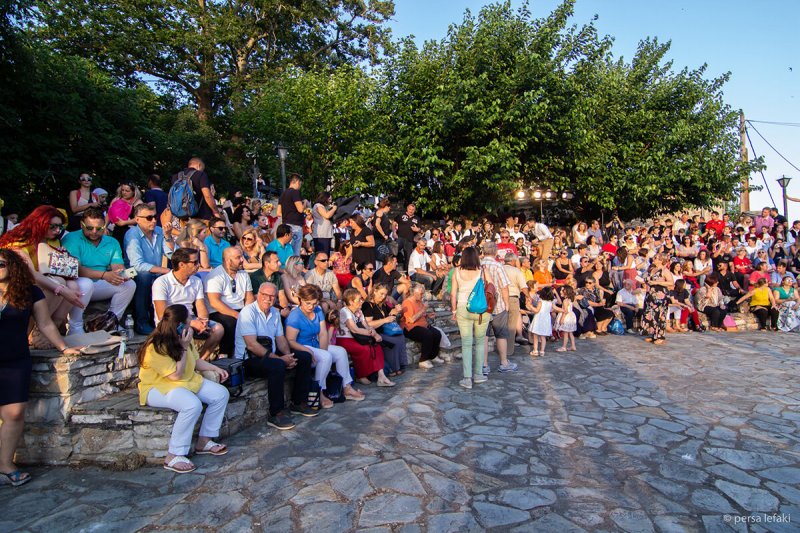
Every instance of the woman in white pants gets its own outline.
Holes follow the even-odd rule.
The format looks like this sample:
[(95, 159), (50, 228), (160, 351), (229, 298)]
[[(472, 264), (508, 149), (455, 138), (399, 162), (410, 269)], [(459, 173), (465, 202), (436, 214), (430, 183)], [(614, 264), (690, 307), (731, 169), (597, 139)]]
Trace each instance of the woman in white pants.
[[(286, 322), (286, 337), (292, 350), (311, 352), (313, 356), (313, 364), (315, 368), (315, 378), (319, 384), (320, 390), (324, 393), (326, 389), (326, 381), (331, 368), (335, 364), (337, 373), (342, 377), (345, 398), (359, 402), (365, 398), (364, 394), (353, 388), (349, 365), (348, 354), (344, 348), (330, 344), (327, 327), (322, 310), (318, 305), (322, 295), (321, 289), (314, 284), (306, 284), (297, 290), (299, 305), (288, 316)], [(333, 406), (333, 402), (323, 393), (320, 399), (322, 408), (329, 408)]]
[(229, 399), (229, 392), (225, 387), (202, 377), (199, 371), (211, 371), (218, 375), (220, 382), (228, 378), (227, 372), (201, 359), (192, 342), (193, 332), (189, 324), (189, 314), (185, 305), (174, 305), (167, 307), (159, 324), (140, 349), (138, 353), (140, 367), (139, 404), (173, 409), (178, 412), (173, 428), (168, 450), (163, 468), (179, 473), (189, 473), (197, 468), (186, 456), (190, 451), (193, 429), (202, 412), (202, 403), (208, 404), (201, 426), (195, 449), (196, 454), (224, 455), (228, 452), (227, 447), (212, 440), (218, 436)]

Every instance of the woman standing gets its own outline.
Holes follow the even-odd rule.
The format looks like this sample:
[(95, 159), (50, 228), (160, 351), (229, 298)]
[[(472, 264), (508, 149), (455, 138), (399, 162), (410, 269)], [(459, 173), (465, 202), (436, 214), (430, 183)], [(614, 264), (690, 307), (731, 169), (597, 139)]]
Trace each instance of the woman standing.
[[(0, 237), (0, 248), (6, 248), (15, 251), (26, 263), (37, 285), (44, 293), (49, 314), (58, 328), (65, 323), (68, 312), (74, 306), (85, 307), (81, 301), (78, 286), (75, 280), (53, 275), (46, 275), (41, 272), (48, 266), (39, 264), (39, 249), (42, 245), (53, 252), (63, 252), (59, 239), (64, 229), (64, 215), (57, 209), (46, 205), (38, 207), (9, 232)], [(49, 273), (49, 267), (45, 271)]]
[(425, 289), (424, 285), (414, 282), (411, 287), (411, 293), (402, 303), (404, 325), (403, 326), (406, 337), (421, 344), (421, 355), (418, 368), (428, 369), (433, 368), (433, 363), (440, 364), (446, 362), (439, 356), (441, 336), (441, 332), (429, 325), (428, 320), (429, 309), (424, 301)]
[[(391, 308), (386, 304), (390, 289), (388, 285), (381, 283), (376, 283), (368, 300), (362, 306), (362, 311), (368, 325), (380, 332), (382, 339), (381, 344), (384, 350), (384, 359), (388, 367), (389, 377), (394, 377), (403, 374), (408, 362), (405, 337), (396, 322), (403, 309), (397, 305)], [(388, 333), (389, 327), (399, 332)]]
[(136, 225), (136, 220), (132, 217), (133, 209), (136, 205), (142, 203), (139, 189), (131, 182), (125, 182), (118, 187), (116, 196), (109, 206), (107, 217), (107, 223), (115, 224), (111, 235), (120, 243), (120, 245), (124, 250), (124, 235), (130, 227)]
[(457, 322), (461, 339), (463, 378), (458, 384), (465, 388), (471, 389), (473, 385), (485, 382), (488, 378), (484, 376), (482, 370), (485, 360), (484, 341), (491, 316), (489, 312), (479, 313), (473, 313), (467, 309), (470, 296), (482, 274), (479, 255), (475, 247), (469, 247), (463, 250), (459, 266), (455, 269), (452, 279), (452, 287), (450, 292), (451, 306), (453, 317)]
[[(379, 203), (374, 216), (373, 225), (376, 250), (388, 242), (392, 242), (392, 233), (393, 225), (389, 215), (391, 208), (391, 201), (387, 198), (383, 198)], [(396, 255), (396, 246), (393, 252), (390, 247), (389, 251)]]
[[(321, 309), (318, 305), (321, 295), (321, 290), (314, 285), (309, 284), (299, 288), (297, 294), (300, 305), (292, 311), (286, 321), (286, 337), (292, 349), (312, 353), (315, 369), (315, 377), (320, 389), (324, 393), (327, 387), (326, 382), (332, 366), (335, 362), (337, 372), (342, 378), (345, 398), (359, 402), (365, 398), (364, 394), (352, 387), (352, 380), (349, 370), (349, 363), (346, 350), (342, 347), (329, 344), (328, 329)], [(333, 407), (333, 402), (323, 393), (321, 399), (321, 405), (324, 409)]]
[(324, 191), (318, 195), (312, 208), (313, 225), (312, 236), (315, 253), (324, 253), (329, 255), (332, 248), (333, 230), (332, 218), (339, 207), (331, 204), (332, 198), (330, 192)]
[(237, 241), (241, 241), (242, 236), (247, 229), (252, 228), (252, 212), (250, 207), (246, 204), (240, 204), (234, 211), (231, 221), (234, 236)]
[(3, 349), (0, 353), (0, 425), (0, 482), (18, 486), (31, 480), (30, 474), (19, 471), (12, 461), (24, 428), (24, 416), (29, 394), (32, 371), (32, 364), (27, 336), (29, 322), (32, 317), (42, 334), (60, 351), (66, 355), (80, 355), (78, 350), (67, 347), (50, 317), (50, 313), (41, 290), (34, 285), (34, 279), (28, 266), (18, 254), (10, 250), (0, 248), (0, 337), (3, 341)]
[(353, 261), (358, 264), (366, 264), (375, 265), (375, 241), (372, 230), (366, 226), (363, 218), (359, 215), (354, 215), (350, 217), (351, 239), (353, 247)]
[[(365, 324), (365, 318), (361, 308), (363, 300), (360, 294), (354, 289), (346, 289), (343, 294), (343, 298), (345, 305), (339, 312), (339, 319), (340, 327), (336, 339), (337, 345), (347, 350), (353, 363), (355, 376), (360, 383), (369, 385), (371, 377), (376, 377), (378, 387), (392, 387), (396, 384), (388, 379), (384, 372), (384, 353), (381, 345), (382, 337), (374, 327)], [(356, 334), (360, 336), (361, 341), (355, 339)]]
[(226, 371), (200, 358), (192, 341), (194, 332), (190, 325), (190, 316), (186, 305), (179, 304), (166, 307), (161, 320), (137, 353), (140, 365), (139, 404), (172, 409), (178, 413), (173, 426), (168, 452), (163, 465), (165, 469), (181, 474), (194, 471), (197, 467), (185, 456), (189, 454), (194, 427), (203, 410), (202, 403), (208, 404), (201, 424), (195, 450), (195, 454), (225, 455), (228, 451), (227, 447), (211, 440), (219, 436), (230, 394), (226, 387), (204, 378), (199, 372), (213, 372), (222, 383), (228, 376)]
[(646, 341), (658, 345), (664, 344), (669, 300), (669, 291), (675, 287), (672, 275), (667, 267), (668, 258), (661, 254), (657, 254), (653, 257), (650, 269), (644, 278), (647, 288), (647, 293), (645, 297), (644, 311), (642, 319), (642, 330), (648, 337)]
[(85, 210), (91, 207), (99, 207), (100, 203), (97, 196), (91, 191), (92, 177), (86, 173), (82, 173), (79, 178), (80, 188), (69, 193), (69, 201), (70, 213), (67, 227), (68, 231), (75, 231), (80, 229), (81, 214)]

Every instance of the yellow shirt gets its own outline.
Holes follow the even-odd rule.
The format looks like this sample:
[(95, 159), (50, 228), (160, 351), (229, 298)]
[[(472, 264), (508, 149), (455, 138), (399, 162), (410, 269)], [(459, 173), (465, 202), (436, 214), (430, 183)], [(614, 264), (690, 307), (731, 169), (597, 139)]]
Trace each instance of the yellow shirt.
[(140, 381), (138, 385), (140, 405), (146, 405), (146, 400), (150, 390), (154, 388), (163, 394), (180, 387), (185, 388), (192, 392), (197, 393), (201, 387), (203, 379), (201, 375), (195, 371), (195, 365), (200, 356), (194, 345), (190, 345), (186, 355), (187, 359), (182, 378), (178, 380), (172, 380), (166, 377), (177, 371), (177, 362), (167, 355), (157, 353), (154, 345), (150, 344), (145, 353), (139, 374)]
[(750, 306), (760, 306), (769, 307), (771, 304), (769, 298), (769, 290), (771, 289), (767, 286), (756, 288), (750, 302)]

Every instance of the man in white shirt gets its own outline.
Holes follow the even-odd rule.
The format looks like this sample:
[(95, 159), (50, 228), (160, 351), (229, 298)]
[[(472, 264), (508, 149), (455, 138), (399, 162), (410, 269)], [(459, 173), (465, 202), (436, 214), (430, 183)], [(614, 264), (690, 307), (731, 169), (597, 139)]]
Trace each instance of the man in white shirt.
[[(507, 338), (509, 334), (508, 312), (509, 304), (509, 289), (510, 281), (502, 265), (496, 260), (497, 250), (497, 243), (492, 240), (485, 240), (480, 244), (483, 254), (481, 266), (489, 282), (495, 286), (496, 292), (496, 301), (487, 335), (495, 335), (496, 347), (501, 363), (497, 369), (501, 372), (515, 372), (518, 368), (517, 364), (509, 361), (507, 356), (508, 348)], [(488, 359), (488, 349), (485, 349), (487, 356), (484, 368), (484, 375), (488, 374), (489, 370)], [(513, 342), (510, 349), (513, 353)], [(488, 348), (488, 340), (484, 340), (487, 344), (486, 348)]]
[(225, 332), (220, 345), (220, 352), (230, 355), (234, 352), (234, 338), (239, 311), (246, 305), (252, 303), (254, 299), (250, 277), (243, 269), (243, 258), (241, 250), (235, 247), (223, 250), (223, 263), (209, 273), (205, 282), (207, 299), (210, 307), (213, 311), (209, 316), (209, 318), (223, 325)]
[(260, 285), (256, 300), (242, 308), (236, 326), (236, 335), (234, 357), (244, 360), (244, 365), (248, 375), (266, 378), (268, 386), (269, 414), (267, 424), (283, 431), (295, 427), (291, 415), (285, 410), (284, 383), (286, 371), (294, 369), (292, 400), (289, 411), (311, 418), (319, 413), (309, 408), (307, 402), (311, 377), (312, 354), (306, 352), (296, 351), (292, 352), (285, 336), (279, 311), (273, 307), (279, 290), (273, 283), (265, 282)]
[(415, 250), (410, 254), (408, 262), (408, 273), (411, 280), (423, 284), (426, 289), (436, 293), (442, 285), (443, 278), (437, 278), (436, 274), (428, 269), (431, 259), (425, 249), (426, 240), (420, 236), (416, 242)]
[(616, 299), (616, 303), (624, 316), (626, 321), (626, 330), (630, 333), (635, 333), (634, 329), (634, 317), (641, 313), (641, 308), (637, 296), (632, 291), (633, 281), (626, 278), (623, 282), (623, 288), (617, 294)]
[(219, 345), (224, 333), (222, 325), (209, 320), (208, 310), (205, 302), (202, 281), (194, 275), (199, 267), (199, 257), (198, 250), (190, 248), (180, 248), (173, 253), (172, 260), (173, 270), (159, 277), (153, 282), (152, 289), (155, 323), (159, 323), (167, 307), (173, 305), (184, 305), (192, 318), (190, 325), (195, 333), (195, 339), (206, 339), (199, 351), (202, 359), (212, 360), (214, 351)]

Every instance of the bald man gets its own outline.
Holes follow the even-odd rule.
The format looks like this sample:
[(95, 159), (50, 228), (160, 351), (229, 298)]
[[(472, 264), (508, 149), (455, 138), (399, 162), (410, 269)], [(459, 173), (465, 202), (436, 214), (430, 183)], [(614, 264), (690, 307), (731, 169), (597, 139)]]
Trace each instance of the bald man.
[(243, 257), (240, 249), (232, 247), (224, 249), (222, 264), (212, 270), (206, 278), (205, 289), (210, 313), (208, 318), (223, 325), (225, 332), (220, 345), (220, 352), (229, 356), (234, 353), (234, 345), (236, 325), (239, 313), (244, 306), (253, 302), (254, 298), (250, 277), (243, 269)]

